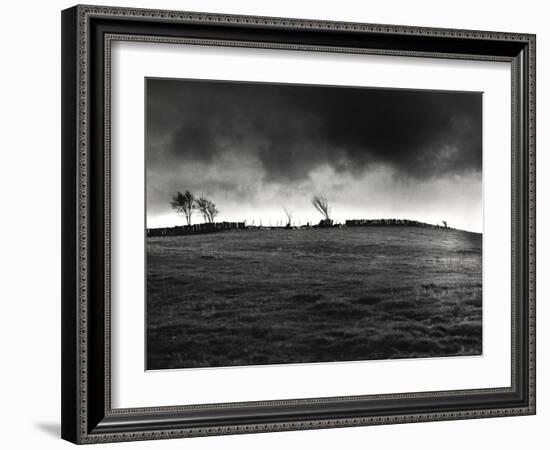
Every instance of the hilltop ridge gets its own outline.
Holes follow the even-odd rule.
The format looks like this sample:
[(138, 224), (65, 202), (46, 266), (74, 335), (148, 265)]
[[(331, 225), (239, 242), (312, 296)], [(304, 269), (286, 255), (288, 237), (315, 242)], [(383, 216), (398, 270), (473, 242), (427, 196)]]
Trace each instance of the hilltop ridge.
[(267, 230), (271, 229), (276, 230), (295, 230), (300, 229), (323, 228), (357, 227), (382, 226), (402, 226), (419, 227), (439, 229), (454, 231), (467, 231), (443, 225), (429, 223), (406, 219), (392, 219), (355, 219), (347, 220), (343, 223), (327, 223), (322, 220), (318, 224), (310, 225), (310, 224), (298, 226), (273, 226), (247, 225), (246, 222), (227, 222), (203, 223), (170, 227), (152, 228), (147, 228), (147, 237), (171, 236), (220, 232), (232, 230), (256, 230), (260, 229)]

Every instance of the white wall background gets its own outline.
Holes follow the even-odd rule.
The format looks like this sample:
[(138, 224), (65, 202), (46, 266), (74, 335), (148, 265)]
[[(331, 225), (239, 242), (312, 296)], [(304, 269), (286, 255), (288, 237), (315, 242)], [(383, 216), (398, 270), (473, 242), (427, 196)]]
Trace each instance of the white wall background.
[[(67, 448), (71, 445), (59, 439), (60, 369), (60, 15), (60, 10), (73, 5), (70, 1), (55, 0), (46, 2), (32, 1), (4, 4), (2, 9), (0, 90), (1, 132), (0, 198), (1, 274), (0, 350), (2, 355), (0, 373), (0, 446), (7, 449), (26, 448)], [(547, 386), (548, 375), (550, 328), (544, 325), (550, 309), (545, 302), (550, 287), (544, 276), (550, 270), (546, 253), (549, 248), (548, 228), (549, 210), (543, 194), (550, 189), (550, 178), (543, 175), (550, 164), (545, 148), (550, 144), (548, 132), (550, 90), (545, 80), (550, 79), (550, 30), (547, 25), (549, 14), (544, 1), (497, 1), (463, 0), (459, 2), (388, 0), (381, 2), (273, 0), (260, 2), (251, 0), (135, 0), (121, 1), (111, 0), (106, 4), (114, 5), (292, 17), (537, 33), (538, 37), (538, 211), (538, 416), (526, 417), (279, 433), (203, 438), (198, 439), (117, 444), (117, 448), (169, 448), (208, 449), (224, 447), (229, 449), (284, 448), (360, 448), (455, 449), (491, 447), (501, 449), (526, 447), (541, 448), (548, 439), (546, 429), (550, 419), (550, 391)]]

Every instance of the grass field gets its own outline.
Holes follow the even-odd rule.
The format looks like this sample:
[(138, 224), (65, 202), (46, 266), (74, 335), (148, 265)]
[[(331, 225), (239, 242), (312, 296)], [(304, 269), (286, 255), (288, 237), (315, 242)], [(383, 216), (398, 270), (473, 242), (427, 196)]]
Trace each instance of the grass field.
[(386, 226), (380, 227), (285, 230), (250, 230), (200, 235), (147, 238), (147, 369), (153, 369), (338, 361), (480, 354), (482, 349), (482, 286), (481, 253), (482, 238), (480, 234), (431, 228)]

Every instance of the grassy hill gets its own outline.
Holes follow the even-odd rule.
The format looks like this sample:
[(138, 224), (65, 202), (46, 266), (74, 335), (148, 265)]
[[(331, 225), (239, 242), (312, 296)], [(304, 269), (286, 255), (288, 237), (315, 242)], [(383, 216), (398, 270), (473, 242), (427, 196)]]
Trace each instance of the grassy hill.
[(481, 234), (433, 228), (370, 226), (364, 227), (263, 230), (182, 236), (151, 237), (147, 239), (147, 365), (148, 369), (292, 363), (465, 355), (481, 354), (482, 282), (481, 260), (482, 238)]

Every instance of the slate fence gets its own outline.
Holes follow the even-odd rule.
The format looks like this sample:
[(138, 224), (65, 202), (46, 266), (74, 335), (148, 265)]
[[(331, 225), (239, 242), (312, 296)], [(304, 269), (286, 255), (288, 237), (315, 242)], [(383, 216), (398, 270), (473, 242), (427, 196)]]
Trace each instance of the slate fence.
[[(318, 225), (297, 227), (274, 227), (246, 226), (244, 222), (227, 222), (207, 223), (161, 228), (151, 228), (147, 229), (147, 237), (174, 236), (213, 233), (231, 230), (256, 230), (269, 229), (278, 230), (293, 229), (314, 228), (339, 227), (343, 225), (335, 225), (331, 222), (321, 221)], [(454, 228), (431, 224), (405, 219), (355, 219), (345, 221), (345, 227), (352, 227), (385, 226), (411, 226), (455, 230)]]
[(151, 228), (147, 229), (147, 237), (172, 236), (200, 234), (212, 233), (230, 230), (246, 229), (244, 222), (218, 222), (216, 223), (204, 223), (164, 228)]
[(454, 228), (448, 227), (441, 225), (436, 225), (412, 220), (404, 219), (356, 219), (352, 220), (346, 220), (345, 224), (349, 227), (377, 226), (412, 226), (430, 228), (438, 228), (445, 229), (454, 230)]

